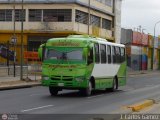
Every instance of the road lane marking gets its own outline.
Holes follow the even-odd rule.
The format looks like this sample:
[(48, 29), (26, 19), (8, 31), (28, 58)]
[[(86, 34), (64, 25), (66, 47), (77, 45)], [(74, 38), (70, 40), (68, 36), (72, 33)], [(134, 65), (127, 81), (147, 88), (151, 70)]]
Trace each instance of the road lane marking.
[(153, 84), (149, 84), (151, 85), (145, 85), (145, 87), (151, 87), (156, 85)]
[(30, 95), (28, 96), (34, 96), (43, 95), (41, 94), (32, 94)]
[(119, 91), (111, 92), (107, 93), (103, 93), (98, 95), (95, 95), (87, 97), (87, 99), (94, 98), (98, 98), (96, 97), (107, 95), (108, 96), (109, 95), (118, 94), (122, 92), (125, 92), (121, 90)]
[(26, 112), (39, 109), (50, 107), (53, 107), (55, 105), (45, 105), (47, 106), (42, 106), (34, 108), (23, 110), (20, 111), (22, 112)]
[(87, 97), (88, 99), (93, 98), (95, 98), (99, 96), (104, 96), (106, 94), (101, 94), (99, 95), (98, 95)]

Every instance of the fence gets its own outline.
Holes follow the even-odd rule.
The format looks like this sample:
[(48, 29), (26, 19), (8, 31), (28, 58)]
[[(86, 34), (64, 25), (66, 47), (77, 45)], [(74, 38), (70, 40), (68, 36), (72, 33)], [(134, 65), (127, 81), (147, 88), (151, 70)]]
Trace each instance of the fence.
[[(21, 59), (21, 46), (19, 45), (14, 46), (6, 43), (7, 44), (0, 44), (0, 77), (9, 76), (20, 76), (21, 70), (21, 65), (20, 67)], [(23, 60), (23, 76), (24, 80), (26, 78), (33, 79), (35, 80), (40, 79), (41, 73), (41, 62), (38, 58), (38, 54), (37, 52), (33, 50), (34, 51), (26, 51), (28, 47), (26, 46), (24, 46)]]

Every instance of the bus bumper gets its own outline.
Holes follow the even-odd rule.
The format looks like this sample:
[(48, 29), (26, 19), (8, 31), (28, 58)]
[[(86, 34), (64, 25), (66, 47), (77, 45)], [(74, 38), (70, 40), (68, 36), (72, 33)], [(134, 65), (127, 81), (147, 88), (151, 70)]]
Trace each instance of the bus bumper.
[(69, 89), (73, 89), (86, 88), (88, 85), (86, 80), (80, 81), (78, 81), (74, 80), (70, 82), (66, 81), (60, 81), (46, 80), (42, 80), (42, 85), (45, 86), (51, 86), (56, 88)]

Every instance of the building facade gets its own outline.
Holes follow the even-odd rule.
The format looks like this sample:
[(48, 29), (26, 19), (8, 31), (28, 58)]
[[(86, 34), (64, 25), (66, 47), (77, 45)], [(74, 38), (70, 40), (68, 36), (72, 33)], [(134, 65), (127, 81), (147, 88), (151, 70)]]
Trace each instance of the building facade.
[[(22, 4), (22, 0), (1, 0), (0, 3), (0, 44), (5, 44), (11, 41), (13, 37), (16, 37), (17, 43), (16, 41), (16, 46), (21, 46), (21, 43), (23, 42), (24, 48), (24, 50), (31, 51), (37, 51), (39, 45), (45, 42), (50, 38), (67, 36), (71, 34), (89, 34), (95, 36), (104, 38), (110, 41), (116, 42), (120, 42), (120, 28), (115, 26), (120, 26), (121, 20), (120, 22), (121, 16), (121, 0), (23, 0), (23, 5)], [(19, 47), (16, 47), (17, 61), (19, 61), (20, 55), (19, 57), (20, 52)], [(21, 36), (22, 28), (23, 30), (23, 40), (21, 42)], [(22, 6), (24, 7), (22, 11)], [(22, 27), (23, 23), (23, 28)]]
[[(123, 29), (122, 27), (121, 34), (121, 43), (126, 45), (127, 55), (127, 63), (129, 70), (149, 70), (153, 69), (155, 70), (160, 69), (160, 38), (156, 37), (155, 36), (155, 41), (153, 35), (141, 33), (136, 31), (134, 31), (130, 29)], [(154, 39), (154, 43), (153, 41)]]

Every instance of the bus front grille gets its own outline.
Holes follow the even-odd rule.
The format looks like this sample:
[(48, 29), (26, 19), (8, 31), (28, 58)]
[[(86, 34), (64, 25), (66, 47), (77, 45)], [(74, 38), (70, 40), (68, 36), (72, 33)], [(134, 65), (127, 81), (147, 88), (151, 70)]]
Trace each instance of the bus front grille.
[(64, 76), (61, 78), (65, 81), (72, 81), (73, 79), (73, 77), (71, 76)]
[(60, 81), (60, 80), (65, 81), (72, 81), (73, 79), (73, 77), (71, 76), (53, 76), (52, 75), (51, 80)]
[(61, 76), (53, 76), (52, 75), (51, 80), (61, 80)]

